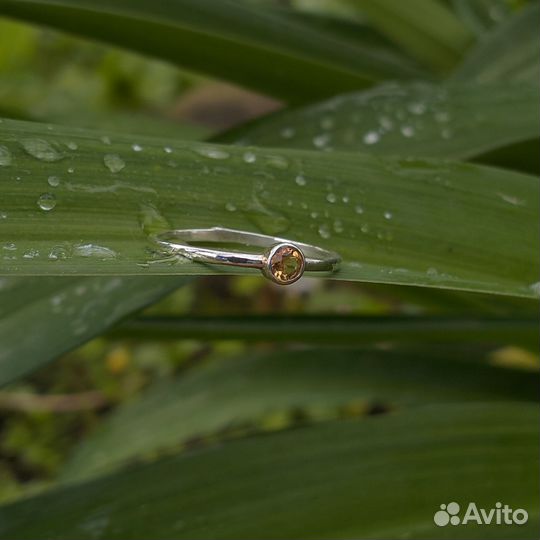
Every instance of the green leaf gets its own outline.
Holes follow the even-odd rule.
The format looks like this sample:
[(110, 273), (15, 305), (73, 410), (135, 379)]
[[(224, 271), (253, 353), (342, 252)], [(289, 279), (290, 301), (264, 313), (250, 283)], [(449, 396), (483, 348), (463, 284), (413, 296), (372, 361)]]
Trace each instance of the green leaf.
[(451, 4), (458, 15), (473, 33), (482, 39), (489, 30), (509, 17), (511, 13), (511, 8), (509, 4), (506, 0), (476, 0), (472, 2), (469, 0), (451, 0)]
[(454, 14), (439, 0), (409, 0), (402, 2), (391, 0), (345, 0), (346, 4), (355, 7), (369, 19), (371, 23), (390, 39), (401, 46), (417, 59), (436, 70), (443, 73), (448, 71), (456, 64), (471, 41), (472, 37), (468, 30)]
[(102, 40), (171, 61), (187, 68), (228, 80), (294, 102), (318, 98), (367, 86), (380, 79), (422, 76), (422, 72), (387, 48), (374, 45), (371, 40), (360, 46), (357, 41), (339, 37), (333, 32), (326, 33), (284, 11), (265, 9), (258, 5), (230, 0), (178, 0), (173, 3), (161, 0), (150, 3), (144, 0), (54, 0), (0, 0), (0, 14), (48, 25), (85, 36)]
[(463, 63), (453, 74), (452, 79), (456, 81), (474, 81), (480, 83), (486, 83), (500, 81), (509, 81), (533, 84), (537, 87), (540, 76), (540, 51), (538, 47), (538, 25), (540, 21), (540, 3), (532, 2), (502, 24), (494, 28), (466, 57)]
[(208, 340), (237, 339), (252, 341), (336, 343), (417, 343), (449, 343), (460, 341), (471, 343), (516, 343), (537, 344), (538, 322), (534, 316), (527, 319), (517, 316), (510, 318), (433, 317), (429, 316), (351, 316), (311, 315), (271, 316), (216, 316), (144, 317), (128, 321), (113, 331), (113, 335), (138, 339), (204, 339)]
[(115, 136), (108, 140), (95, 132), (5, 120), (0, 125), (0, 145), (5, 148), (0, 175), (4, 193), (0, 208), (3, 243), (0, 274), (36, 275), (175, 274), (241, 273), (240, 268), (206, 265), (183, 259), (162, 262), (166, 256), (147, 236), (162, 229), (222, 226), (256, 231), (331, 248), (342, 254), (343, 266), (334, 278), (439, 287), (534, 297), (538, 295), (537, 219), (539, 186), (536, 177), (475, 165), (433, 160), (387, 158), (341, 153), (326, 153), (276, 149), (246, 149), (141, 137)]
[(133, 311), (155, 301), (185, 282), (185, 278), (163, 277), (76, 277), (54, 278), (40, 277), (36, 278), (0, 278), (0, 351), (0, 386), (13, 380), (96, 336)]
[(466, 354), (450, 349), (446, 352), (428, 348), (422, 351), (417, 348), (382, 352), (365, 350), (327, 347), (318, 349), (282, 350), (267, 354), (254, 354), (241, 358), (216, 362), (175, 379), (153, 385), (138, 401), (126, 404), (113, 413), (99, 431), (82, 442), (64, 469), (61, 480), (72, 481), (102, 473), (134, 459), (180, 445), (189, 447), (193, 441), (246, 433), (287, 428), (298, 418), (313, 422), (353, 413), (369, 414), (370, 410), (385, 410), (419, 403), (502, 400), (524, 400), (533, 401), (537, 399), (537, 373), (498, 368), (479, 362), (485, 354), (472, 347)]
[(537, 85), (493, 84), (485, 87), (466, 83), (456, 84), (446, 87), (415, 83), (411, 84), (385, 84), (368, 91), (339, 96), (323, 102), (298, 109), (275, 114), (225, 135), (221, 140), (261, 146), (280, 146), (291, 148), (369, 152), (373, 154), (386, 154), (426, 156), (462, 159), (468, 159), (531, 139), (536, 143), (540, 135), (540, 94)]
[(460, 525), (459, 538), (534, 538), (539, 527), (538, 410), (537, 404), (470, 404), (433, 406), (357, 421), (328, 422), (314, 427), (236, 441), (188, 454), (173, 455), (150, 464), (143, 464), (91, 482), (58, 490), (0, 508), (0, 535), (4, 538), (89, 538), (126, 539), (151, 538), (392, 538), (405, 532), (409, 538), (455, 538), (456, 528), (438, 528), (432, 519), (442, 503), (459, 502), (463, 516), (470, 501), (489, 511), (498, 502), (527, 510), (529, 518), (525, 525)]

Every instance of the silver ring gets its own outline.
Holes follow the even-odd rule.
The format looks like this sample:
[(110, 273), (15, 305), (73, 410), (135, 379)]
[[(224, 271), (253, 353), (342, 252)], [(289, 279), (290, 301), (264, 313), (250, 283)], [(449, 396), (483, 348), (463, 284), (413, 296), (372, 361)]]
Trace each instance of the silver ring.
[[(260, 269), (263, 275), (276, 283), (283, 285), (294, 283), (303, 275), (304, 271), (336, 271), (341, 259), (338, 254), (315, 246), (290, 240), (261, 234), (218, 227), (200, 229), (183, 229), (164, 231), (153, 236), (154, 241), (171, 251), (193, 260), (202, 262)], [(264, 247), (265, 251), (261, 254), (222, 250), (190, 245), (190, 242), (239, 244), (247, 246)]]

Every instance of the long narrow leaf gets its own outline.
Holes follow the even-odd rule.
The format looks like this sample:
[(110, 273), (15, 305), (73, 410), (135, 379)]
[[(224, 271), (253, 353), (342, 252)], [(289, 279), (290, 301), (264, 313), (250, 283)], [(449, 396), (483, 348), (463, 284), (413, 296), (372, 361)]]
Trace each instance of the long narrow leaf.
[(500, 81), (513, 81), (533, 84), (537, 86), (540, 75), (540, 50), (538, 46), (538, 26), (540, 22), (540, 3), (530, 1), (529, 5), (499, 26), (495, 27), (465, 58), (463, 63), (451, 77), (456, 81), (472, 81), (484, 83)]
[(390, 39), (399, 44), (420, 61), (441, 72), (449, 71), (459, 60), (472, 38), (468, 30), (444, 3), (439, 0), (409, 0), (405, 2), (392, 0), (345, 0), (348, 5), (356, 7), (361, 13), (365, 14), (374, 25)]
[(133, 311), (160, 298), (185, 282), (185, 278), (165, 277), (102, 277), (89, 278), (79, 277), (0, 278), (0, 386), (5, 384), (68, 351), (102, 332)]
[(173, 455), (151, 464), (142, 464), (101, 479), (38, 496), (0, 509), (0, 537), (8, 539), (49, 538), (66, 539), (220, 538), (391, 538), (405, 531), (409, 538), (455, 538), (455, 527), (437, 527), (432, 519), (442, 503), (459, 502), (462, 518), (470, 501), (489, 511), (498, 501), (529, 512), (527, 524), (460, 525), (466, 538), (534, 538), (539, 526), (538, 407), (531, 404), (471, 404), (434, 406), (363, 421), (332, 422), (312, 428), (238, 441), (186, 455)]
[(144, 317), (126, 322), (114, 331), (114, 335), (139, 339), (241, 339), (251, 341), (337, 343), (414, 343), (420, 341), (424, 343), (444, 343), (462, 341), (469, 343), (523, 343), (536, 346), (538, 334), (538, 321), (533, 317), (528, 319), (512, 318), (431, 317), (391, 316), (370, 317), (366, 316), (307, 316), (236, 316), (195, 317), (191, 316), (177, 317)]
[(422, 77), (421, 71), (387, 49), (373, 44), (371, 40), (364, 46), (358, 44), (358, 40), (342, 39), (332, 32), (327, 33), (283, 12), (232, 0), (179, 0), (172, 2), (157, 0), (150, 3), (143, 0), (1, 0), (0, 13), (56, 27), (67, 31), (102, 40), (171, 61), (187, 68), (232, 81), (293, 102), (303, 101), (363, 87), (383, 78)]
[(238, 141), (244, 144), (325, 150), (357, 151), (378, 154), (414, 155), (464, 159), (475, 158), (511, 145), (540, 138), (540, 93), (537, 85), (507, 83), (484, 86), (461, 83), (445, 87), (423, 84), (386, 84), (364, 92), (345, 95), (299, 109), (278, 113), (221, 137), (225, 141)]
[(537, 219), (539, 186), (535, 177), (468, 164), (431, 160), (382, 158), (358, 154), (306, 152), (297, 150), (249, 149), (141, 137), (115, 136), (112, 141), (95, 132), (5, 120), (0, 126), (0, 143), (4, 149), (0, 177), (4, 194), (2, 202), (0, 274), (36, 275), (159, 274), (196, 274), (234, 272), (234, 267), (209, 266), (184, 259), (172, 260), (149, 239), (149, 234), (164, 229), (222, 226), (256, 231), (331, 248), (341, 253), (343, 264), (335, 278), (471, 290), (532, 297), (538, 295)]
[(62, 476), (63, 481), (72, 481), (97, 475), (146, 455), (172, 448), (185, 447), (197, 439), (210, 440), (236, 434), (281, 429), (294, 425), (295, 417), (307, 422), (323, 421), (351, 413), (360, 414), (428, 403), (512, 400), (537, 400), (537, 374), (492, 367), (480, 362), (484, 354), (471, 348), (464, 354), (417, 348), (386, 351), (322, 347), (290, 351), (282, 350), (214, 363), (178, 379), (157, 384), (138, 400), (120, 407), (97, 432), (82, 443), (67, 464)]

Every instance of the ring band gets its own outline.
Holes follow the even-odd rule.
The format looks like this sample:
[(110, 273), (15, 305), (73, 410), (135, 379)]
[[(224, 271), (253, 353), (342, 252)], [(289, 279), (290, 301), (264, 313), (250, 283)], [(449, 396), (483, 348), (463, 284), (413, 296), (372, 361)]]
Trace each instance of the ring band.
[[(244, 267), (257, 268), (261, 270), (264, 276), (279, 284), (290, 284), (298, 280), (302, 275), (304, 271), (336, 271), (341, 259), (338, 254), (315, 246), (290, 240), (261, 234), (218, 227), (200, 229), (181, 229), (166, 231), (152, 236), (155, 242), (192, 260), (209, 263)], [(261, 254), (232, 251), (190, 245), (190, 242), (225, 243), (239, 244), (249, 246), (264, 247), (265, 251)]]

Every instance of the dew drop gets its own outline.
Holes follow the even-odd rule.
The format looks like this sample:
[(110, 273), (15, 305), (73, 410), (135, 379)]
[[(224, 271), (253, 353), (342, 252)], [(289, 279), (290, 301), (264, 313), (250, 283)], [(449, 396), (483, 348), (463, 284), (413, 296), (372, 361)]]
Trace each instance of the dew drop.
[(380, 135), (375, 131), (370, 131), (365, 134), (363, 138), (363, 142), (368, 145), (376, 144), (380, 139)]
[(8, 215), (6, 212), (2, 211), (0, 211), (0, 219), (7, 219)]
[(422, 115), (426, 110), (426, 106), (424, 103), (420, 102), (413, 102), (415, 103), (410, 103), (407, 108), (413, 114), (418, 115)]
[(77, 150), (78, 148), (78, 147), (77, 143), (71, 141), (67, 143), (66, 142), (66, 146), (71, 150)]
[(49, 253), (48, 258), (51, 260), (62, 260), (67, 259), (68, 256), (68, 252), (65, 247), (61, 246), (54, 246)]
[(388, 220), (391, 220), (393, 216), (393, 214), (389, 211), (385, 211), (384, 214), (384, 218)]
[(213, 159), (227, 159), (230, 157), (229, 153), (223, 150), (217, 148), (203, 147), (195, 150), (199, 155)]
[(342, 202), (346, 204), (348, 204), (350, 199), (349, 200), (349, 196), (346, 195), (342, 197)]
[(3, 249), (7, 251), (16, 251), (17, 249), (17, 247), (15, 243), (8, 242), (3, 245)]
[(320, 236), (324, 239), (327, 239), (331, 237), (331, 233), (329, 227), (325, 224), (321, 224), (318, 228), (318, 232)]
[(364, 210), (362, 206), (360, 205), (356, 205), (355, 208), (355, 213), (358, 214), (363, 214), (364, 212)]
[(76, 170), (72, 167), (69, 167), (67, 170), (67, 171), (69, 174), (73, 174), (75, 171)]
[(0, 166), (8, 166), (11, 164), (12, 160), (12, 156), (7, 147), (0, 145)]
[(254, 163), (256, 160), (257, 159), (256, 154), (255, 154), (252, 152), (247, 152), (243, 154), (243, 161), (247, 163)]
[(361, 227), (361, 232), (365, 234), (367, 234), (369, 232), (370, 228), (368, 224), (363, 224)]
[(234, 212), (238, 209), (237, 208), (233, 203), (229, 202), (227, 202), (225, 206), (226, 210), (230, 212)]
[(47, 180), (48, 184), (52, 187), (57, 187), (60, 183), (60, 178), (57, 176), (49, 176)]
[(330, 136), (327, 134), (322, 134), (315, 136), (313, 139), (313, 145), (317, 148), (323, 148), (327, 146), (330, 141)]
[(499, 192), (497, 192), (497, 194), (503, 201), (508, 203), (514, 206), (525, 206), (525, 200), (518, 198), (518, 197), (503, 193)]
[(412, 126), (408, 125), (403, 125), (400, 130), (403, 136), (409, 138), (413, 137), (415, 132), (414, 128)]
[(111, 145), (111, 139), (107, 136), (103, 135), (105, 136), (101, 136), (100, 139), (102, 143), (107, 145)]
[(125, 166), (125, 162), (116, 154), (106, 154), (103, 159), (104, 164), (112, 173), (116, 173), (122, 170)]
[(394, 125), (394, 123), (389, 117), (385, 116), (381, 116), (379, 119), (379, 123), (382, 128), (387, 131), (393, 129)]
[(344, 227), (342, 221), (340, 220), (335, 220), (333, 226), (334, 231), (337, 233), (341, 233), (344, 231)]
[(286, 158), (279, 156), (269, 156), (267, 160), (267, 164), (275, 168), (284, 170), (288, 168), (289, 164), (288, 160)]
[(305, 186), (307, 182), (306, 178), (301, 174), (300, 174), (296, 176), (295, 181), (297, 185), (301, 186)]
[(35, 249), (31, 249), (26, 251), (23, 253), (23, 258), (28, 259), (33, 259), (39, 256), (39, 251)]
[(102, 260), (107, 259), (111, 259), (116, 257), (116, 252), (113, 250), (107, 247), (95, 244), (81, 244), (74, 246), (73, 254), (82, 257), (93, 257), (98, 258)]
[(173, 150), (170, 146), (165, 146), (163, 149), (165, 153), (170, 154), (174, 151)]
[(139, 207), (139, 221), (141, 228), (146, 235), (149, 236), (158, 232), (172, 228), (169, 222), (161, 213), (156, 206), (148, 203), (142, 203)]
[(330, 193), (326, 196), (326, 200), (330, 203), (335, 203), (337, 199), (336, 195), (334, 193)]
[(540, 282), (537, 282), (530, 285), (531, 292), (532, 291), (535, 295), (536, 297), (540, 298)]
[(133, 151), (137, 152), (141, 152), (143, 149), (143, 148), (140, 144), (136, 143), (133, 143), (131, 147)]
[(26, 152), (33, 157), (42, 161), (49, 162), (55, 162), (64, 158), (64, 154), (60, 152), (48, 142), (42, 139), (34, 138), (30, 138), (21, 140), (21, 145)]
[(45, 211), (49, 211), (53, 209), (56, 205), (56, 198), (53, 194), (49, 193), (43, 193), (38, 199), (37, 203), (40, 209)]

